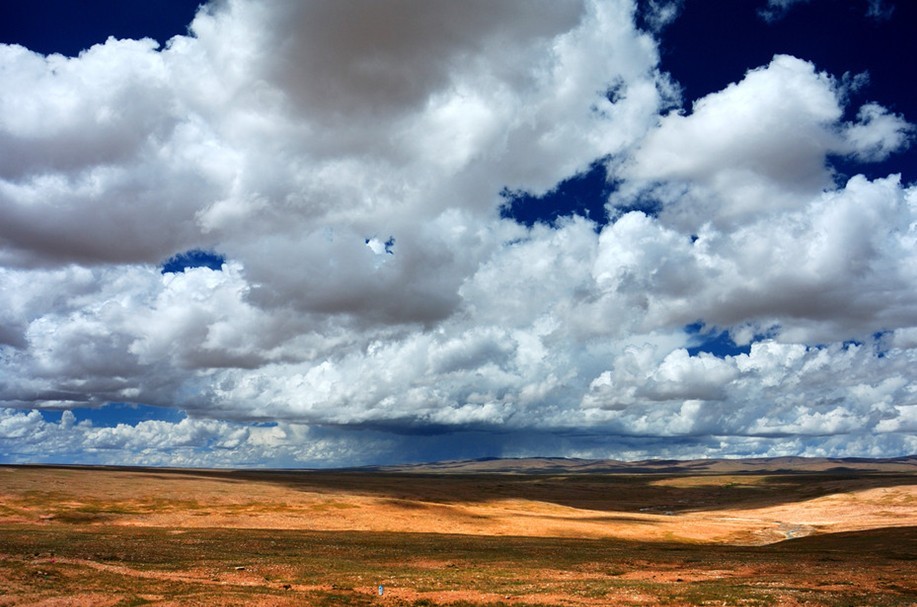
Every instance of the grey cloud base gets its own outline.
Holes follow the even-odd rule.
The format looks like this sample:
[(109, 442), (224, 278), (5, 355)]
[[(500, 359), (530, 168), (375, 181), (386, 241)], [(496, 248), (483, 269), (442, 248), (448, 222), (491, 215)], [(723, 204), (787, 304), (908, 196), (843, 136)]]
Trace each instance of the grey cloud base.
[[(683, 110), (676, 85), (660, 70), (655, 40), (634, 26), (634, 5), (624, 0), (546, 4), (544, 12), (511, 1), (492, 11), (469, 3), (321, 3), (232, 1), (200, 10), (189, 35), (175, 38), (159, 51), (151, 41), (107, 41), (74, 58), (38, 55), (20, 47), (0, 45), (0, 358), (0, 457), (6, 461), (60, 460), (191, 465), (327, 465), (491, 455), (566, 455), (619, 458), (743, 455), (896, 456), (917, 451), (917, 189), (899, 176), (838, 182), (826, 159), (839, 155), (861, 162), (880, 160), (909, 144), (914, 129), (906, 119), (870, 102), (844, 123), (844, 83), (801, 58), (781, 56)], [(607, 204), (613, 220), (603, 226), (576, 216), (528, 228), (499, 215), (503, 189), (543, 193), (599, 158), (619, 185)], [(112, 401), (186, 410), (186, 420), (95, 428), (66, 413), (59, 423), (46, 422), (38, 410), (105, 406)], [(693, 338), (683, 328), (698, 321), (751, 348), (746, 355), (688, 354)], [(217, 250), (228, 259), (221, 270), (197, 268), (163, 276), (159, 262), (192, 247)], [(648, 197), (660, 203), (658, 216), (625, 210)], [(355, 18), (363, 10), (379, 11), (378, 20)]]

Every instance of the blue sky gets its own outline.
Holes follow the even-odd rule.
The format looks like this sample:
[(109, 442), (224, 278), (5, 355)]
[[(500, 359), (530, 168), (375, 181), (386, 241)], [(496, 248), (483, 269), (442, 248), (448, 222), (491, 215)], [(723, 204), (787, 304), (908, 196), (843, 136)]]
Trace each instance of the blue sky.
[(60, 2), (0, 5), (0, 462), (119, 463), (194, 466), (341, 466), (497, 456), (559, 456), (630, 459), (790, 455), (890, 457), (917, 452), (917, 214), (914, 68), (917, 7), (893, 0), (585, 1), (515, 2), (250, 2)]

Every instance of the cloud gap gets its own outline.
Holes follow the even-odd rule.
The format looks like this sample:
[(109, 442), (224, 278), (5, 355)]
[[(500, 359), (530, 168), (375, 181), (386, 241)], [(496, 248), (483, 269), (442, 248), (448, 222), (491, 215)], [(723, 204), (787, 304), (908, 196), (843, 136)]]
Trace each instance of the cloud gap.
[[(605, 206), (608, 197), (615, 189), (615, 182), (609, 179), (606, 167), (607, 159), (599, 159), (592, 162), (588, 169), (562, 181), (544, 195), (536, 195), (523, 191), (514, 191), (504, 188), (501, 192), (502, 204), (499, 212), (502, 218), (511, 219), (530, 228), (537, 223), (553, 225), (563, 218), (577, 215), (594, 221), (598, 230), (609, 222)], [(607, 94), (613, 96), (612, 90)]]
[(201, 249), (193, 249), (177, 254), (171, 257), (162, 264), (161, 269), (161, 274), (176, 273), (180, 273), (190, 269), (202, 267), (217, 271), (221, 271), (223, 265), (226, 261), (225, 257), (213, 251)]

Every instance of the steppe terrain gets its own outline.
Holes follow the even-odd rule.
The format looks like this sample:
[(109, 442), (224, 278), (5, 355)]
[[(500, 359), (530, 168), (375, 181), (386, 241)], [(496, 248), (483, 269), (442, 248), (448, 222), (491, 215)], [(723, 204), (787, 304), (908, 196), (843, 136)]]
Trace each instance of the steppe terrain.
[(393, 468), (322, 471), (207, 470), (60, 466), (0, 466), (0, 606), (56, 605), (330, 605), (654, 605), (917, 606), (917, 457), (894, 460), (806, 460), (800, 459), (619, 462), (572, 460), (491, 460)]

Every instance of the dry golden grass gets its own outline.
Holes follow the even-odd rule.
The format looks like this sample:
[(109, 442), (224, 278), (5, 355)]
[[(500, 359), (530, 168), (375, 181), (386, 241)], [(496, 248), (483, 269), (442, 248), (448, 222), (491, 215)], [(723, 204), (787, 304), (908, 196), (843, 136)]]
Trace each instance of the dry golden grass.
[[(753, 605), (917, 604), (914, 563), (917, 556), (917, 474), (905, 466), (866, 470), (815, 467), (815, 471), (741, 472), (732, 462), (727, 470), (686, 464), (682, 470), (613, 472), (558, 470), (540, 473), (531, 467), (509, 473), (414, 468), (398, 471), (235, 471), (0, 466), (0, 606), (43, 604), (179, 605), (204, 604), (390, 604)], [(378, 582), (390, 589), (382, 599), (372, 594)]]

